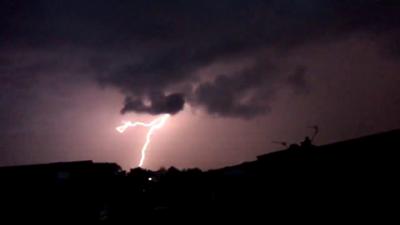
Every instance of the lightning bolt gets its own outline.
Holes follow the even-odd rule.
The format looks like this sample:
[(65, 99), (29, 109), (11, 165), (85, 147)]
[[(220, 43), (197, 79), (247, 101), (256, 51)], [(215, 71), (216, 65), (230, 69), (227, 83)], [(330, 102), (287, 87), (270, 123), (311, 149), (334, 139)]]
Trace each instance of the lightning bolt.
[(149, 123), (127, 121), (129, 122), (123, 122), (123, 125), (116, 127), (116, 130), (121, 133), (125, 132), (126, 128), (132, 127), (141, 126), (149, 128), (147, 133), (146, 136), (146, 140), (141, 150), (141, 158), (139, 163), (139, 167), (142, 167), (146, 157), (146, 152), (149, 145), (151, 141), (151, 138), (155, 130), (160, 129), (165, 123), (169, 118), (170, 116), (168, 113), (157, 118)]

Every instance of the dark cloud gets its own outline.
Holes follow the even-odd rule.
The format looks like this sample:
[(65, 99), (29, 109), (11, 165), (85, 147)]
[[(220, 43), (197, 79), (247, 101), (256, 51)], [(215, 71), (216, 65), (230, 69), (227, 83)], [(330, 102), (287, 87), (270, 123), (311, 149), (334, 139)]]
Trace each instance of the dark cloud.
[(149, 100), (148, 106), (141, 98), (127, 97), (125, 100), (125, 104), (120, 113), (125, 113), (131, 111), (140, 113), (159, 114), (166, 113), (171, 114), (175, 114), (183, 109), (185, 101), (184, 102), (184, 97), (181, 93), (176, 93), (168, 95), (164, 95), (159, 93), (155, 94), (152, 94)]
[(384, 37), (381, 41), (383, 55), (390, 59), (394, 59), (396, 60), (400, 58), (400, 32)]
[(309, 88), (309, 84), (306, 78), (307, 71), (307, 67), (302, 65), (300, 65), (296, 67), (294, 72), (291, 74), (290, 75), (287, 80), (288, 85), (291, 87), (296, 94), (308, 93), (310, 89)]
[(267, 61), (258, 61), (256, 64), (235, 74), (217, 76), (213, 81), (204, 83), (198, 86), (193, 93), (193, 99), (191, 99), (194, 105), (201, 106), (205, 108), (207, 112), (214, 115), (230, 117), (237, 117), (250, 118), (265, 113), (270, 109), (268, 103), (273, 92), (265, 91), (266, 85), (271, 87), (275, 80), (276, 68)]
[[(359, 0), (328, 0), (324, 1), (316, 0), (305, 1), (299, 0), (257, 0), (185, 1), (177, 0), (165, 1), (161, 0), (151, 1), (140, 0), (134, 1), (57, 1), (44, 0), (34, 3), (20, 1), (0, 1), (0, 36), (5, 37), (0, 44), (0, 49), (20, 48), (41, 49), (56, 49), (60, 47), (68, 49), (84, 62), (91, 66), (97, 80), (104, 86), (116, 88), (127, 96), (122, 112), (161, 113), (170, 111), (176, 113), (184, 97), (192, 106), (202, 106), (210, 113), (221, 116), (252, 117), (267, 112), (269, 108), (268, 96), (277, 91), (276, 82), (263, 82), (271, 79), (269, 71), (250, 72), (236, 71), (235, 76), (225, 75), (217, 76), (216, 80), (205, 83), (199, 83), (198, 71), (215, 63), (240, 63), (241, 59), (259, 60), (264, 51), (284, 53), (308, 44), (341, 39), (356, 34), (369, 34), (394, 37), (400, 33), (399, 1)], [(285, 84), (297, 93), (306, 90), (305, 69), (298, 68)], [(176, 106), (170, 108), (170, 99), (166, 93), (180, 93), (173, 102), (179, 99)], [(197, 90), (181, 90), (181, 86), (198, 85)], [(285, 75), (274, 74), (286, 80)], [(398, 42), (391, 42), (395, 49)], [(261, 81), (254, 83), (251, 79)], [(90, 53), (82, 54), (85, 50)], [(145, 100), (150, 102), (144, 105)]]

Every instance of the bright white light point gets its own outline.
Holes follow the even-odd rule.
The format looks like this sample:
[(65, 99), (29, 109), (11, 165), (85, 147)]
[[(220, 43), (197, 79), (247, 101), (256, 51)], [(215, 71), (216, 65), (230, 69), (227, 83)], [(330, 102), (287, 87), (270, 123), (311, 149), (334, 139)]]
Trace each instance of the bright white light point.
[(148, 180), (151, 181), (152, 181), (152, 177), (149, 177)]
[(141, 157), (138, 167), (142, 167), (143, 164), (146, 156), (146, 151), (151, 140), (151, 136), (153, 135), (154, 131), (161, 128), (165, 123), (170, 116), (169, 114), (165, 114), (152, 121), (149, 123), (127, 121), (129, 122), (123, 122), (123, 125), (116, 127), (116, 130), (121, 133), (123, 133), (127, 128), (132, 127), (140, 126), (147, 127), (149, 128), (147, 133), (146, 136), (146, 140), (141, 150)]

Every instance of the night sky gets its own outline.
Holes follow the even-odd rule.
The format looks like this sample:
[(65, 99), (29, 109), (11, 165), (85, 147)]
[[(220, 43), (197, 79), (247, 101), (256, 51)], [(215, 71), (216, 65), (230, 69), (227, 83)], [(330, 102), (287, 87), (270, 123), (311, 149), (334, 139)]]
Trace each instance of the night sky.
[(38, 0), (34, 1), (0, 0), (0, 166), (80, 160), (116, 162), (124, 168), (136, 166), (147, 129), (134, 128), (121, 135), (114, 129), (124, 120), (142, 120), (148, 122), (164, 113), (174, 114), (165, 126), (154, 134), (144, 167), (152, 169), (173, 166), (180, 168), (197, 167), (204, 169), (223, 167), (255, 159), (258, 155), (282, 149), (275, 141), (299, 142), (314, 131), (309, 126), (317, 125), (321, 128), (315, 144), (324, 144), (393, 129), (400, 128), (400, 1), (358, 0), (213, 0), (193, 1), (177, 0), (105, 1)]

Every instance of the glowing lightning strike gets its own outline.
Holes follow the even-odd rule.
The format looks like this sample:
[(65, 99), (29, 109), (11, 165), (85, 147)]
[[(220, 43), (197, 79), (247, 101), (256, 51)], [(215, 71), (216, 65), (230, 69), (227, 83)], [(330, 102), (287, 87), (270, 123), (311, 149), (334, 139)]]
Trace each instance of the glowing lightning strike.
[(146, 156), (146, 151), (151, 140), (151, 136), (152, 136), (155, 130), (159, 129), (163, 126), (170, 116), (169, 114), (165, 114), (150, 122), (151, 123), (135, 122), (129, 121), (124, 123), (123, 125), (116, 127), (116, 130), (121, 133), (123, 133), (127, 128), (132, 127), (141, 126), (145, 127), (149, 127), (149, 129), (146, 135), (146, 140), (141, 150), (141, 158), (139, 163), (139, 167), (142, 167), (143, 164)]

